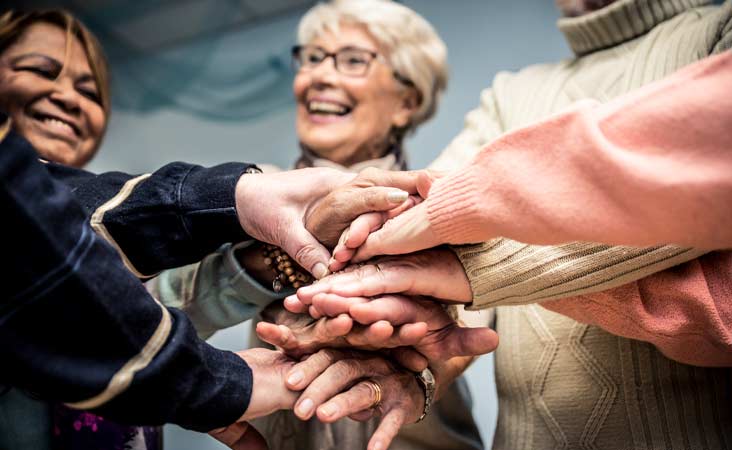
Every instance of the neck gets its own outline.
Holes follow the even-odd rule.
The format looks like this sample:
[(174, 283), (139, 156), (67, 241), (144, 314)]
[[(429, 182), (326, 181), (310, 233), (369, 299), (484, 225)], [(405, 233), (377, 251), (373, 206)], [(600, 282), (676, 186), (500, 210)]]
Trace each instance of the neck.
[(325, 166), (328, 167), (334, 167), (346, 170), (351, 170), (360, 171), (367, 167), (376, 167), (391, 170), (405, 170), (405, 163), (402, 151), (400, 145), (394, 145), (382, 150), (378, 152), (359, 152), (355, 155), (349, 158), (336, 158), (332, 156), (328, 158), (324, 158), (318, 155), (307, 147), (301, 144), (301, 154), (295, 166), (296, 168)]
[(575, 17), (583, 15), (602, 8), (616, 1), (617, 0), (556, 0), (557, 5), (565, 17)]
[(322, 156), (312, 148), (308, 147), (301, 143), (302, 155), (311, 158), (326, 159), (344, 167), (348, 167), (368, 161), (381, 158), (393, 151), (394, 146), (390, 145), (388, 141), (382, 141), (378, 143), (370, 143), (354, 151), (350, 150), (342, 152), (340, 148), (333, 151), (327, 152), (327, 156)]

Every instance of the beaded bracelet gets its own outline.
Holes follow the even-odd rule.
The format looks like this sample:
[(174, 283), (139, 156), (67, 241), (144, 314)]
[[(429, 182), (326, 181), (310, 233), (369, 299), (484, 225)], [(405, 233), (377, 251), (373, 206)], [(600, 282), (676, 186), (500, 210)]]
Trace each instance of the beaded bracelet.
[(291, 259), (289, 255), (280, 248), (272, 245), (267, 244), (262, 247), (262, 254), (264, 258), (264, 263), (274, 272), (275, 276), (272, 282), (272, 289), (276, 292), (280, 292), (288, 285), (295, 289), (297, 289), (302, 286), (313, 282), (313, 278)]

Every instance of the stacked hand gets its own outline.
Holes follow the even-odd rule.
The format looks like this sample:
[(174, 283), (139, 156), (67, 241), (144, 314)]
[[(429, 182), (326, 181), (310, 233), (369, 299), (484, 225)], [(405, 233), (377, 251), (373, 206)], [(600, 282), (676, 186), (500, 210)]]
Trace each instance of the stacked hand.
[(345, 228), (359, 215), (371, 212), (388, 211), (403, 206), (411, 194), (416, 194), (417, 172), (394, 172), (374, 170), (367, 170), (358, 176), (332, 169), (314, 168), (267, 174), (246, 174), (239, 178), (236, 188), (236, 207), (242, 229), (255, 239), (281, 247), (299, 264), (318, 278), (326, 275), (330, 253), (321, 242), (333, 245)]
[[(490, 352), (497, 346), (497, 334), (488, 328), (463, 328), (454, 321), (440, 303), (467, 303), (473, 296), (464, 270), (452, 251), (442, 248), (402, 255), (438, 244), (430, 229), (425, 206), (422, 202), (435, 176), (424, 172), (393, 172), (369, 170), (357, 176), (328, 169), (307, 169), (285, 173), (244, 175), (237, 186), (237, 208), (243, 229), (255, 238), (281, 247), (301, 265), (322, 280), (285, 300), (284, 307), (274, 306), (264, 312), (265, 320), (256, 326), (260, 338), (282, 349), (259, 354), (241, 354), (251, 365), (255, 375), (251, 403), (242, 421), (292, 406), (302, 420), (315, 416), (327, 423), (347, 416), (361, 421), (378, 414), (383, 418), (368, 448), (386, 448), (403, 424), (413, 422), (422, 414), (425, 396), (413, 373), (430, 365), (438, 382), (438, 391), (466, 368), (474, 356)], [(260, 445), (261, 438), (247, 425), (238, 424), (216, 432), (215, 436), (231, 446)], [(380, 254), (395, 255), (374, 259), (365, 264), (347, 267), (348, 261), (363, 261)], [(332, 260), (324, 245), (335, 246)], [(328, 275), (328, 268), (342, 271)]]

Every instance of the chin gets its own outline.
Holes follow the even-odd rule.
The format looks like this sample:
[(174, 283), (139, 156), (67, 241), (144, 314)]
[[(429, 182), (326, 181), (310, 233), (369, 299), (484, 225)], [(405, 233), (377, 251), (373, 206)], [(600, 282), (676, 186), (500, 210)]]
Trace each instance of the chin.
[(38, 153), (40, 158), (57, 163), (75, 167), (82, 167), (91, 158), (83, 156), (83, 153), (71, 148), (68, 144), (54, 141), (49, 143), (46, 139), (43, 139), (39, 142), (35, 142), (31, 138), (31, 142)]

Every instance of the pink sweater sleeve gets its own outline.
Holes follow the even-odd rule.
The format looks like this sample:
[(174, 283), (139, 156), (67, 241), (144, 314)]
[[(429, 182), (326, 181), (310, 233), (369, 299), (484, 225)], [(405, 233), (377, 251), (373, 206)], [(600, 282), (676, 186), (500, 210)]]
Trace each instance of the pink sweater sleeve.
[(570, 110), (542, 122), (505, 135), (484, 148), (468, 166), (435, 182), (426, 201), (431, 224), (437, 235), (445, 242), (456, 244), (485, 241), (498, 235), (526, 243), (551, 244), (572, 241), (588, 241), (639, 246), (671, 244), (701, 248), (732, 248), (732, 52), (726, 52), (689, 66), (667, 78), (604, 104), (584, 100)]

